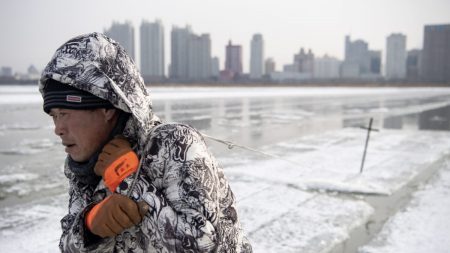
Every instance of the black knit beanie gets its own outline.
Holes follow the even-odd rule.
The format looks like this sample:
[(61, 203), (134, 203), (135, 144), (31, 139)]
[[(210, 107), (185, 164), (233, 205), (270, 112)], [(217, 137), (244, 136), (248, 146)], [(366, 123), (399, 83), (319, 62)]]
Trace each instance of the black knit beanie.
[(78, 109), (81, 110), (101, 108), (114, 108), (114, 106), (108, 101), (100, 98), (88, 92), (80, 90), (71, 86), (57, 81), (52, 79), (48, 79), (46, 83), (44, 89), (44, 101), (43, 108), (46, 113), (49, 113), (52, 108)]

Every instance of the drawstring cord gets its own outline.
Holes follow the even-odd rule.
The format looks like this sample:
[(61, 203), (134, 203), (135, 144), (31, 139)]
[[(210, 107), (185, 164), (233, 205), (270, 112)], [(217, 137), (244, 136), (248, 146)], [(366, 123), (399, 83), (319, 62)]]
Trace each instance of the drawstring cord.
[(152, 134), (155, 130), (155, 129), (160, 127), (161, 126), (166, 124), (161, 124), (152, 128), (152, 129), (149, 134), (150, 138), (150, 139), (142, 150), (141, 155), (139, 162), (139, 164), (136, 172), (135, 173), (132, 183), (126, 196), (130, 198), (133, 190), (135, 186), (142, 167), (144, 158), (145, 156), (145, 151), (150, 149), (152, 145)]

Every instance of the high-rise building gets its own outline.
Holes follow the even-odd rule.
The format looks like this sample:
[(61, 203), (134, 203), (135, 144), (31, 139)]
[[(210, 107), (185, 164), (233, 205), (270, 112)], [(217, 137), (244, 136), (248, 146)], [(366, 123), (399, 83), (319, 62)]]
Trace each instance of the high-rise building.
[(263, 38), (261, 34), (254, 34), (251, 43), (250, 68), (250, 79), (261, 79), (263, 75), (264, 71), (264, 43)]
[(294, 65), (298, 68), (296, 72), (305, 73), (311, 74), (312, 76), (314, 69), (314, 55), (311, 50), (310, 48), (306, 54), (303, 48), (301, 48), (299, 53), (295, 55), (294, 56)]
[(141, 68), (140, 70), (143, 76), (146, 81), (159, 81), (163, 79), (165, 74), (164, 45), (164, 29), (162, 24), (160, 20), (156, 20), (153, 24), (147, 21), (142, 21), (140, 28), (140, 60)]
[(180, 28), (173, 26), (171, 33), (171, 55), (170, 74), (170, 78), (180, 80), (187, 79), (188, 75), (188, 59), (189, 39), (192, 32), (190, 26), (186, 26), (185, 28)]
[(191, 34), (189, 38), (188, 47), (188, 80), (205, 80), (211, 78), (211, 42), (209, 34), (204, 34), (200, 35)]
[(420, 76), (424, 81), (439, 82), (450, 82), (450, 24), (443, 25), (428, 25), (424, 27), (424, 39), (423, 48), (421, 56), (420, 72)]
[(192, 31), (190, 26), (186, 26), (186, 28), (173, 27), (171, 34), (171, 54), (170, 75), (172, 79), (188, 81), (201, 80), (209, 79), (211, 76), (211, 42), (209, 34), (196, 35)]
[(27, 75), (29, 79), (39, 79), (40, 75), (40, 73), (37, 68), (33, 65), (30, 65), (27, 70)]
[(211, 61), (211, 76), (217, 78), (219, 76), (220, 72), (220, 62), (218, 57), (213, 57)]
[(415, 49), (407, 51), (406, 68), (406, 79), (410, 81), (415, 81), (419, 80), (420, 59), (421, 50)]
[(233, 45), (231, 41), (230, 40), (228, 44), (226, 47), (226, 55), (225, 66), (225, 70), (231, 72), (233, 76), (237, 76), (242, 75), (243, 71), (242, 64), (242, 47), (239, 45)]
[(362, 40), (351, 41), (350, 36), (345, 36), (345, 59), (342, 65), (341, 70), (342, 77), (347, 78), (359, 78), (365, 74), (370, 73), (370, 55), (369, 50), (368, 43)]
[(40, 73), (34, 65), (30, 65), (27, 70), (28, 75), (40, 75)]
[(331, 57), (327, 55), (323, 56), (325, 57), (321, 57), (315, 58), (314, 63), (314, 78), (321, 79), (335, 79), (340, 77), (340, 71), (341, 61), (334, 57)]
[(406, 75), (406, 36), (402, 34), (392, 34), (387, 37), (386, 44), (386, 79), (404, 79)]
[(272, 73), (276, 71), (276, 65), (274, 60), (272, 59), (274, 58), (268, 58), (267, 60), (266, 58), (265, 65), (265, 75), (269, 75), (270, 77), (271, 73)]
[(301, 48), (298, 54), (294, 55), (293, 64), (287, 64), (283, 65), (283, 72), (273, 72), (270, 74), (270, 78), (275, 81), (294, 81), (292, 82), (299, 81), (307, 80), (313, 78), (314, 70), (314, 55), (309, 48), (307, 54), (303, 48)]
[(7, 77), (12, 77), (13, 75), (13, 69), (11, 67), (7, 66), (3, 66), (1, 69), (0, 76)]
[(369, 73), (373, 75), (380, 75), (381, 77), (381, 51), (377, 50), (370, 50), (369, 52), (370, 58), (370, 62)]
[(127, 22), (123, 23), (113, 22), (112, 26), (109, 29), (105, 30), (105, 35), (111, 38), (119, 43), (131, 57), (134, 61), (135, 59), (135, 50), (134, 41), (135, 43), (134, 36), (134, 29), (131, 23), (132, 22)]

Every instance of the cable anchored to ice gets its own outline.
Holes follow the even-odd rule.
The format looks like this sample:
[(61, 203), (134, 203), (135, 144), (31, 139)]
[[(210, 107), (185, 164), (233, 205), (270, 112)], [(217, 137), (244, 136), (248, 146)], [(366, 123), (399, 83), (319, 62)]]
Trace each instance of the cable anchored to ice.
[(304, 166), (296, 162), (279, 156), (262, 151), (246, 146), (234, 143), (230, 141), (220, 139), (201, 133), (203, 137), (207, 138), (225, 145), (229, 148), (227, 149), (233, 149), (234, 147), (238, 147), (246, 150), (261, 154), (262, 155), (273, 158), (277, 159), (282, 160), (296, 166)]
[[(305, 167), (304, 165), (294, 161), (272, 154), (259, 150), (232, 142), (230, 141), (217, 138), (201, 133), (203, 137), (217, 142), (226, 145), (230, 149), (237, 147), (269, 157), (287, 162), (291, 165), (293, 165), (297, 168)], [(367, 194), (380, 195), (388, 195), (391, 193), (381, 192), (378, 189), (374, 192), (366, 192), (358, 190), (344, 190), (336, 188), (332, 189), (322, 188), (318, 188), (318, 190), (322, 190), (338, 192), (345, 193), (362, 194), (367, 195)], [(349, 183), (361, 177), (361, 173), (357, 173), (359, 174), (352, 175), (343, 179), (341, 183)], [(316, 189), (313, 185), (312, 187), (306, 183), (306, 189), (312, 190)], [(260, 192), (268, 189), (273, 186), (268, 186), (256, 192)], [(370, 124), (371, 131), (377, 131), (377, 129), (373, 129)]]

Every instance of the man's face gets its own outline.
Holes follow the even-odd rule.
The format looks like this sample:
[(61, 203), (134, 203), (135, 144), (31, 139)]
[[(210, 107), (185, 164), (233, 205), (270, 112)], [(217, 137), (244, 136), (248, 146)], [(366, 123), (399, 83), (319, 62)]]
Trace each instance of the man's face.
[(52, 108), (49, 113), (52, 117), (55, 125), (54, 131), (61, 139), (66, 151), (74, 161), (81, 162), (87, 161), (101, 146), (108, 138), (111, 131), (116, 123), (115, 110), (113, 109), (74, 110), (70, 109)]

